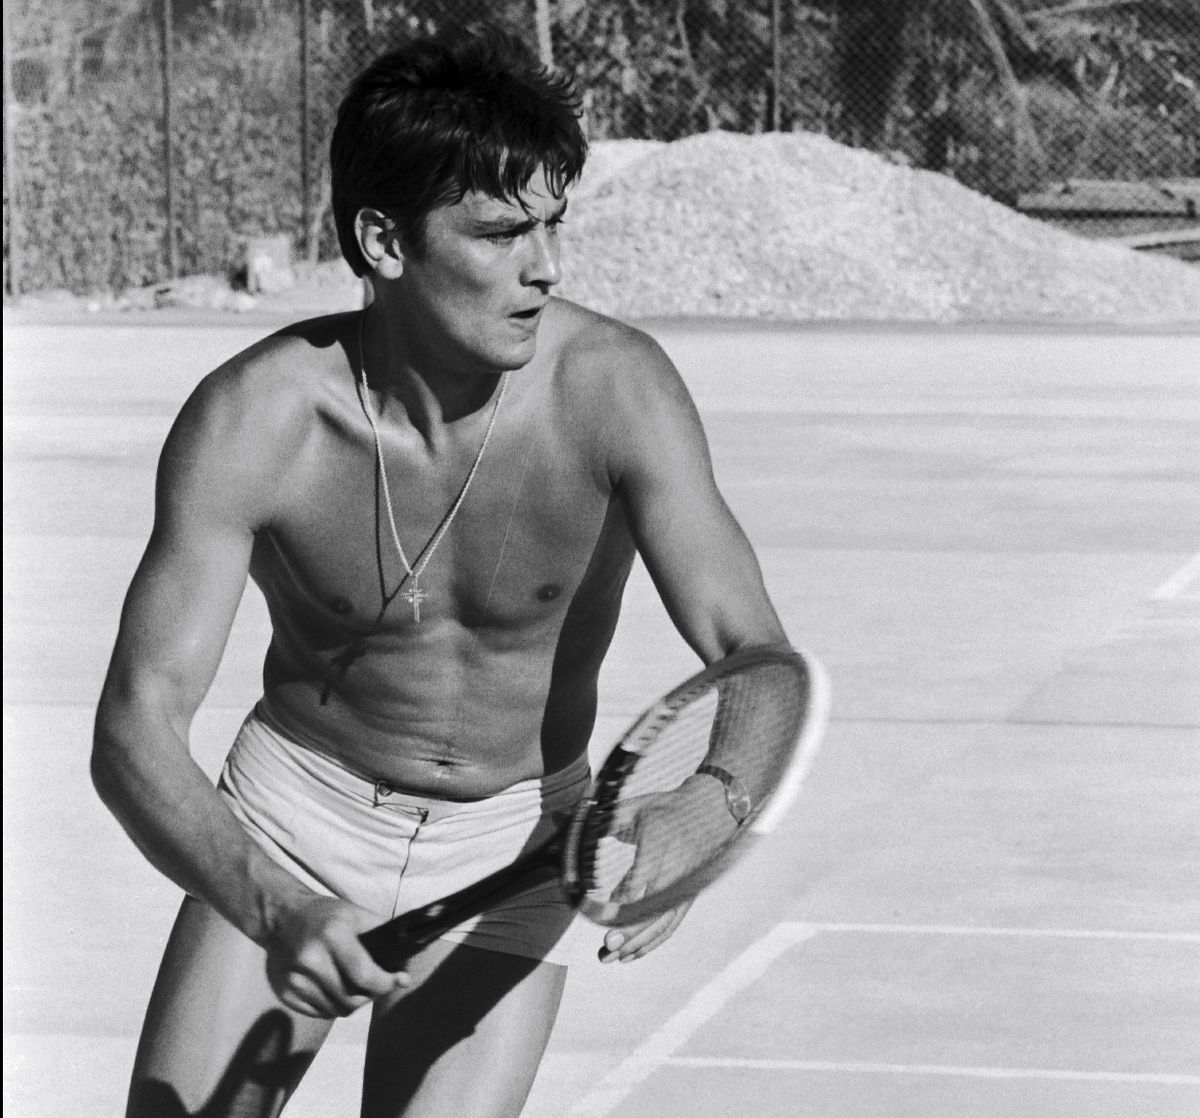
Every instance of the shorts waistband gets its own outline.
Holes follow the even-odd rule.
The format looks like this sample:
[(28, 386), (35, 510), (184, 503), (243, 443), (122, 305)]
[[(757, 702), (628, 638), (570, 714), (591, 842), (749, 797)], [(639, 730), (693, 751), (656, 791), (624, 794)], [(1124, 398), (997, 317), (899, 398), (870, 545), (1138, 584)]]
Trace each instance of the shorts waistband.
[(270, 748), (278, 758), (323, 785), (377, 805), (411, 808), (430, 821), (462, 813), (473, 813), (516, 800), (535, 798), (545, 801), (570, 788), (583, 789), (591, 778), (587, 755), (583, 754), (568, 766), (555, 772), (517, 782), (493, 794), (475, 800), (452, 800), (411, 792), (387, 780), (367, 778), (334, 758), (294, 741), (265, 719), (256, 707), (244, 721), (234, 749), (253, 749), (257, 746)]

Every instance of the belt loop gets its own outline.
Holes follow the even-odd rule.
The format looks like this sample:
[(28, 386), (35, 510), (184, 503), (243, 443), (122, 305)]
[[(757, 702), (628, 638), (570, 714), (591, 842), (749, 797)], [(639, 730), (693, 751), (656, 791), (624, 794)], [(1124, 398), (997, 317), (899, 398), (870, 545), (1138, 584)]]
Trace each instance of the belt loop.
[(430, 809), (408, 802), (404, 802), (398, 789), (387, 780), (378, 780), (374, 786), (374, 797), (373, 801), (375, 807), (390, 807), (402, 814), (414, 819), (421, 824), (427, 821), (430, 813)]

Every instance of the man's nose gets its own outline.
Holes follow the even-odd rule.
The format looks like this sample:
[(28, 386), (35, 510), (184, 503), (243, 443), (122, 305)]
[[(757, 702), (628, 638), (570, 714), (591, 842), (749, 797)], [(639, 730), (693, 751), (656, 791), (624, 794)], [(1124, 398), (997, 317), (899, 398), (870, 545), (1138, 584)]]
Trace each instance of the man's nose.
[(526, 285), (551, 287), (559, 283), (562, 277), (559, 246), (556, 233), (544, 226), (539, 226), (529, 235), (529, 254), (523, 271), (522, 280)]

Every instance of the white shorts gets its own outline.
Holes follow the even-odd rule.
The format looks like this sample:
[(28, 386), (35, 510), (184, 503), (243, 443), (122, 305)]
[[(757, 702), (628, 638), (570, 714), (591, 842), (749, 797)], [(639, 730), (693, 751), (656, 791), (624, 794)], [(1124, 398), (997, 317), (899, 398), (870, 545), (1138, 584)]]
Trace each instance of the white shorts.
[[(252, 713), (245, 721), (226, 760), (218, 787), (227, 805), (268, 856), (316, 892), (348, 900), (386, 919), (422, 906), (477, 881), (545, 844), (588, 789), (589, 774), (586, 756), (560, 772), (521, 783), (480, 801), (456, 802), (403, 793), (386, 782), (367, 780), (327, 757), (288, 740)], [(596, 953), (601, 934), (576, 915), (552, 880), (467, 921), (441, 937), (447, 941), (564, 965)]]

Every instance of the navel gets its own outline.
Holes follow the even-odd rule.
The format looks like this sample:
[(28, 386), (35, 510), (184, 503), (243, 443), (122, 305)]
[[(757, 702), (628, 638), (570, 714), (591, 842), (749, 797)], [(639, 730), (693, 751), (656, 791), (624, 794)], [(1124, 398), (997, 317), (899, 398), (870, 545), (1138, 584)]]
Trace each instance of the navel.
[(562, 589), (560, 585), (552, 583), (547, 583), (538, 588), (535, 595), (538, 600), (544, 602), (551, 602), (561, 595)]
[(340, 615), (345, 615), (352, 612), (352, 605), (350, 601), (344, 597), (339, 596), (332, 599), (329, 604), (331, 609), (336, 613)]

